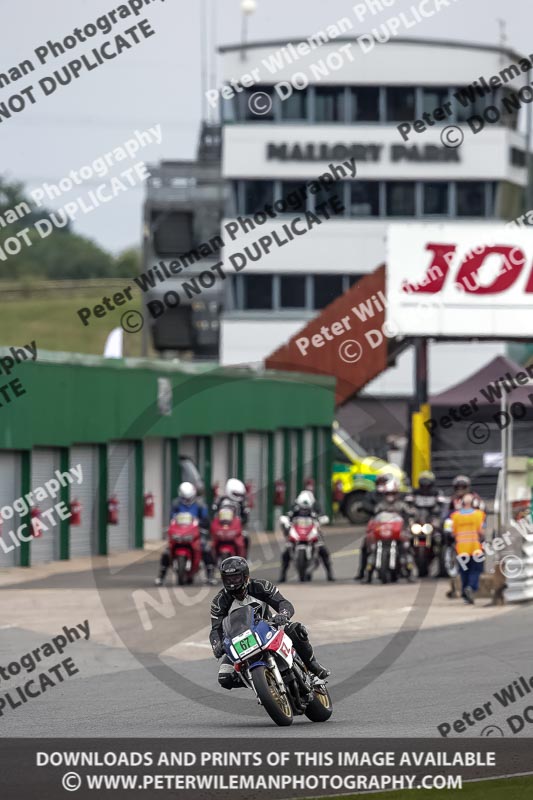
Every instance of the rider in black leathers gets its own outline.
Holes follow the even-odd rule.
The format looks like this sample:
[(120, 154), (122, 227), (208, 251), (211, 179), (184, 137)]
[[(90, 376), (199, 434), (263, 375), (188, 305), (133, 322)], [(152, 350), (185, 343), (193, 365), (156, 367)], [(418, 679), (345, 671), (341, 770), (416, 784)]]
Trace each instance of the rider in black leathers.
[[(214, 597), (211, 606), (211, 622), (212, 626), (209, 638), (216, 659), (224, 655), (218, 673), (219, 684), (226, 689), (236, 688), (243, 685), (230, 660), (224, 653), (222, 623), (231, 611), (242, 606), (253, 605), (259, 609), (263, 618), (268, 619), (277, 625), (284, 625), (285, 632), (291, 640), (296, 651), (310, 672), (323, 680), (331, 673), (319, 664), (315, 657), (308, 635), (307, 629), (299, 622), (289, 622), (294, 613), (294, 607), (279, 591), (277, 587), (268, 580), (249, 578), (249, 569), (247, 561), (240, 557), (230, 557), (223, 561), (220, 571), (224, 588)], [(268, 608), (273, 608), (276, 613), (272, 618)]]

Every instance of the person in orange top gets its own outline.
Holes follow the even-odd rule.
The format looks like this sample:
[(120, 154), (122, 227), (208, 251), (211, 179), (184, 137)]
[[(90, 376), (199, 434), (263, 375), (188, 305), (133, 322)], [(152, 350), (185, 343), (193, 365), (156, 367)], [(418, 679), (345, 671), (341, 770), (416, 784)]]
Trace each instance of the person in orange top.
[(486, 515), (484, 511), (474, 507), (474, 496), (469, 493), (464, 495), (461, 509), (452, 513), (450, 517), (452, 524), (452, 531), (455, 542), (455, 547), (460, 570), (462, 586), (462, 595), (466, 603), (474, 604), (474, 595), (478, 589), (480, 575), (483, 569), (483, 552), (484, 530)]

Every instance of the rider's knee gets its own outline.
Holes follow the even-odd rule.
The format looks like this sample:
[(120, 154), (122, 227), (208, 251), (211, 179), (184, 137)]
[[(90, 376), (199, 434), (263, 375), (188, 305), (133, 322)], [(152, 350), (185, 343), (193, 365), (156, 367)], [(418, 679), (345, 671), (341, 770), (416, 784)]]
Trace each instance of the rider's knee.
[(285, 627), (285, 631), (291, 639), (300, 641), (304, 642), (309, 640), (309, 637), (307, 629), (302, 623), (293, 621)]
[(230, 689), (234, 688), (235, 684), (234, 675), (235, 677), (235, 672), (233, 666), (230, 664), (221, 664), (218, 674), (218, 681), (221, 686), (226, 689)]

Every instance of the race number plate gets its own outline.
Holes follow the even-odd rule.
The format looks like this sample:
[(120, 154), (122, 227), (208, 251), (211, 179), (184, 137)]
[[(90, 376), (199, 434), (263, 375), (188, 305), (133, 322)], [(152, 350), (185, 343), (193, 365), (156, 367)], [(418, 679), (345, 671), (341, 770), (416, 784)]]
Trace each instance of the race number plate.
[(234, 648), (239, 657), (257, 648), (258, 644), (256, 638), (252, 632), (247, 632), (246, 634), (233, 638), (232, 643)]

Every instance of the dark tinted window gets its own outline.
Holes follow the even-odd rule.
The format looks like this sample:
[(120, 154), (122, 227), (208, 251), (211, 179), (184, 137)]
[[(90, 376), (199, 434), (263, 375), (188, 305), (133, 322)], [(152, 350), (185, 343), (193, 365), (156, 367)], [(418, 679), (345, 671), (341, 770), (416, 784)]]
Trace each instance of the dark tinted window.
[(160, 255), (174, 255), (190, 251), (193, 247), (193, 215), (189, 212), (157, 212), (152, 215), (152, 227), (154, 247), (156, 253)]
[(428, 182), (423, 184), (423, 213), (430, 215), (448, 215), (449, 184), (445, 182)]
[(305, 275), (282, 275), (280, 278), (280, 308), (304, 308), (306, 304), (306, 290), (305, 292), (306, 279)]
[(315, 116), (317, 122), (331, 122), (344, 121), (345, 113), (344, 92), (344, 88), (330, 87), (317, 87), (315, 90)]
[(327, 274), (323, 275), (314, 275), (314, 309), (322, 309), (343, 293), (343, 276), (338, 274)]
[(245, 121), (268, 121), (274, 119), (273, 106), (274, 90), (272, 86), (263, 86), (257, 85), (252, 87), (244, 89), (239, 96), (239, 119)]
[(308, 116), (308, 92), (306, 89), (302, 90), (295, 89), (291, 96), (281, 102), (281, 120), (307, 120)]
[(300, 190), (304, 188), (306, 184), (296, 181), (283, 181), (281, 185), (281, 197), (287, 204), (287, 209), (286, 213), (290, 213), (307, 209), (308, 205), (307, 196), (308, 198), (308, 192), (305, 198), (301, 197)]
[[(424, 88), (422, 91), (422, 113), (427, 112), (431, 114), (438, 108), (442, 108), (445, 102), (449, 101), (449, 94), (447, 88), (434, 87), (432, 88)], [(443, 112), (448, 116), (446, 108)]]
[(327, 204), (321, 213), (325, 215), (330, 214), (333, 218), (344, 216), (344, 212), (337, 213), (329, 203), (332, 198), (336, 196), (335, 208), (337, 209), (344, 205), (344, 190), (345, 182), (341, 181), (337, 181), (336, 183), (331, 185), (328, 190), (321, 187), (317, 193), (313, 195), (315, 206), (314, 205), (315, 211), (321, 204)]
[(375, 181), (355, 181), (350, 184), (351, 194), (349, 212), (350, 216), (354, 217), (379, 216), (379, 182)]
[(243, 276), (244, 309), (253, 310), (271, 310), (273, 307), (273, 276), (268, 274), (249, 274)]
[(372, 121), (379, 121), (379, 87), (355, 87), (351, 89), (352, 105), (351, 121), (355, 122)]
[(412, 182), (389, 182), (386, 187), (387, 207), (387, 216), (414, 216), (415, 212), (415, 184)]
[(274, 186), (273, 181), (265, 181), (259, 180), (255, 181), (244, 181), (244, 205), (243, 214), (253, 214), (264, 209), (265, 205), (273, 203), (274, 195)]
[(457, 182), (456, 194), (457, 196), (457, 215), (468, 217), (485, 217), (485, 184), (482, 182), (465, 182)]
[(415, 89), (411, 87), (386, 87), (386, 120), (399, 122), (411, 120), (415, 118)]

